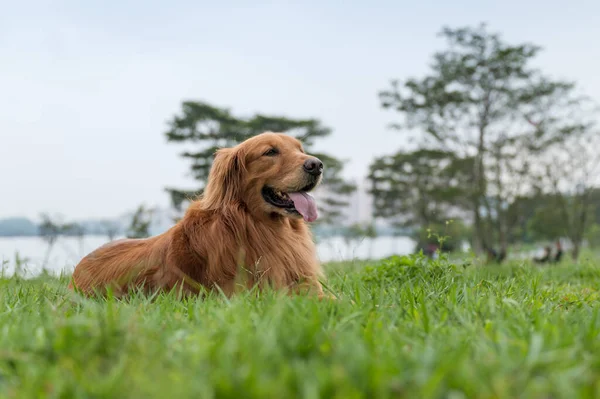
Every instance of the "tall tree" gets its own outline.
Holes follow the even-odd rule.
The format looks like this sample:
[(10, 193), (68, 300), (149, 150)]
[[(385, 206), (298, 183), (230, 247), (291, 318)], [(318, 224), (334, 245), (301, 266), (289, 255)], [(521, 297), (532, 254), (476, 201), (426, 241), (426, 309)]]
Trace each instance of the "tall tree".
[[(447, 222), (452, 219), (464, 219), (468, 203), (465, 199), (471, 186), (469, 170), (472, 168), (473, 158), (459, 159), (453, 153), (440, 150), (419, 149), (411, 152), (400, 152), (396, 154), (375, 159), (370, 168), (369, 179), (372, 186), (370, 192), (373, 196), (373, 211), (375, 217), (383, 218), (397, 227), (407, 227), (414, 228), (414, 237), (417, 242), (417, 250), (426, 249), (429, 244), (439, 244), (436, 234), (447, 235), (449, 228)], [(461, 240), (465, 238), (461, 230), (452, 228), (452, 234), (460, 232), (460, 236), (454, 236), (446, 240), (443, 250), (453, 250), (458, 248)], [(456, 222), (451, 227), (462, 226), (462, 223)]]
[(64, 226), (64, 231), (66, 235), (73, 236), (77, 238), (79, 245), (79, 256), (82, 257), (85, 255), (84, 246), (84, 240), (86, 233), (84, 226), (78, 223), (70, 223)]
[(57, 241), (60, 237), (68, 234), (72, 231), (74, 224), (66, 223), (62, 222), (63, 218), (59, 215), (53, 217), (45, 213), (41, 215), (41, 222), (38, 227), (39, 236), (47, 243), (47, 248), (42, 267), (45, 268), (48, 262), (52, 250)]
[(129, 226), (126, 233), (126, 238), (145, 238), (150, 236), (150, 228), (152, 221), (154, 210), (146, 208), (143, 204), (138, 207), (133, 215)]
[[(528, 153), (535, 153), (585, 128), (582, 124), (563, 118), (567, 108), (576, 106), (579, 100), (573, 96), (573, 86), (570, 82), (553, 81), (531, 66), (531, 62), (539, 53), (540, 47), (528, 43), (514, 45), (504, 42), (498, 34), (488, 32), (484, 24), (477, 27), (445, 28), (439, 33), (447, 42), (448, 48), (433, 55), (430, 72), (421, 78), (412, 78), (403, 82), (393, 81), (390, 88), (380, 93), (382, 106), (396, 111), (403, 116), (403, 121), (392, 126), (407, 132), (416, 131), (421, 145), (454, 153), (459, 158), (474, 157), (470, 174), (472, 185), (468, 196), (474, 227), (475, 249), (481, 251), (484, 237), (493, 235), (504, 249), (507, 245), (506, 210), (509, 203), (527, 188), (523, 176), (528, 176)], [(485, 232), (485, 225), (492, 227), (492, 232)]]
[[(533, 191), (530, 195), (517, 197), (511, 202), (506, 210), (506, 216), (508, 221), (509, 231), (509, 243), (521, 243), (525, 242), (530, 243), (536, 239), (540, 238), (538, 232), (532, 230), (531, 220), (539, 213), (539, 209), (543, 207), (548, 207), (553, 200), (539, 191)], [(557, 238), (552, 236), (552, 239)]]
[(444, 223), (448, 218), (455, 217), (465, 208), (464, 198), (470, 185), (468, 172), (472, 163), (472, 159), (458, 159), (453, 153), (439, 150), (420, 149), (412, 152), (400, 152), (393, 155), (376, 158), (371, 165), (368, 178), (371, 184), (370, 192), (373, 196), (373, 208), (374, 216), (385, 219), (397, 227), (415, 227), (424, 228), (431, 224)]
[(103, 220), (101, 223), (102, 229), (104, 233), (107, 237), (109, 241), (113, 241), (120, 230), (120, 226), (119, 225), (116, 221), (110, 220)]
[(246, 118), (234, 116), (229, 109), (221, 108), (202, 102), (185, 101), (182, 105), (181, 113), (173, 117), (166, 135), (169, 142), (181, 143), (186, 142), (193, 144), (193, 150), (180, 154), (191, 162), (191, 174), (198, 183), (198, 187), (188, 190), (168, 188), (174, 207), (180, 210), (184, 203), (201, 194), (209, 174), (215, 152), (218, 148), (233, 146), (255, 135), (268, 131), (287, 133), (301, 140), (306, 150), (321, 159), (326, 167), (320, 201), (321, 222), (326, 223), (334, 223), (339, 222), (342, 208), (348, 204), (346, 197), (356, 189), (355, 185), (343, 179), (341, 175), (344, 163), (330, 154), (314, 152), (314, 144), (318, 140), (331, 134), (331, 130), (325, 127), (316, 119), (292, 119), (276, 116), (267, 116), (259, 114)]
[(562, 208), (562, 199), (556, 195), (545, 195), (542, 197), (537, 197), (537, 199), (543, 199), (535, 208), (533, 213), (527, 222), (527, 229), (534, 239), (539, 240), (546, 240), (553, 241), (569, 235), (569, 230), (565, 222), (564, 215)]
[(377, 230), (374, 223), (355, 223), (342, 229), (342, 236), (346, 245), (347, 250), (349, 251), (349, 256), (353, 258), (355, 249), (363, 240), (368, 239), (368, 259), (373, 259), (373, 241), (377, 236)]
[[(555, 231), (570, 239), (573, 246), (572, 258), (577, 259), (586, 233), (594, 221), (595, 214), (599, 206), (595, 197), (600, 183), (600, 154), (597, 150), (600, 146), (600, 132), (588, 129), (587, 134), (571, 138), (562, 145), (552, 149), (537, 160), (538, 170), (535, 181), (539, 190), (545, 192), (552, 200), (551, 204), (538, 210), (536, 217), (532, 221), (532, 226), (538, 233), (545, 234)], [(552, 228), (547, 226), (550, 220), (555, 220), (560, 225)]]

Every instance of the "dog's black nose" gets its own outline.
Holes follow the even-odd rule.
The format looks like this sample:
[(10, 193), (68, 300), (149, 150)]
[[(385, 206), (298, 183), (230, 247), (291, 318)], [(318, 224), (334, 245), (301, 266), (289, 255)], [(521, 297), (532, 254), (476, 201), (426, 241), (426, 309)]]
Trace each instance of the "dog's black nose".
[(304, 163), (303, 167), (305, 171), (314, 176), (319, 176), (323, 171), (323, 163), (317, 158), (314, 157), (307, 159)]

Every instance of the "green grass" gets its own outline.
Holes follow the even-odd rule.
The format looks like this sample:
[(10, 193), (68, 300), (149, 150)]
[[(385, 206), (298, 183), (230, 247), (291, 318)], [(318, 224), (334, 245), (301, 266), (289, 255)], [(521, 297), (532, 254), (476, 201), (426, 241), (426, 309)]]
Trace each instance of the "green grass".
[(501, 267), (452, 264), (444, 260), (431, 263), (417, 257), (396, 259), (370, 264), (330, 264), (328, 287), (342, 297), (338, 302), (320, 302), (307, 297), (286, 298), (268, 292), (261, 296), (246, 293), (229, 300), (216, 296), (203, 300), (178, 301), (169, 296), (158, 296), (153, 301), (140, 297), (127, 302), (90, 300), (75, 296), (65, 290), (66, 280), (43, 277), (27, 281), (16, 277), (0, 280), (0, 397), (123, 398), (394, 398), (559, 398), (598, 397), (600, 393), (600, 327), (599, 306), (600, 268), (591, 261), (545, 268), (514, 264)]

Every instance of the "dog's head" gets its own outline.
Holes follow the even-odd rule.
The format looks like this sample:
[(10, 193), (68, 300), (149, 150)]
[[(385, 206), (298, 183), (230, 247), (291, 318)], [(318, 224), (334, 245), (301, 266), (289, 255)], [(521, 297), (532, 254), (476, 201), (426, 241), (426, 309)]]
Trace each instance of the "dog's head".
[(217, 151), (211, 170), (203, 197), (203, 201), (208, 208), (216, 209), (235, 203), (244, 203), (251, 213), (278, 214), (293, 218), (303, 218), (307, 221), (311, 222), (317, 219), (317, 207), (314, 199), (309, 193), (322, 181), (323, 163), (317, 158), (306, 154), (299, 140), (285, 134), (268, 132), (253, 137), (232, 148), (224, 148)]

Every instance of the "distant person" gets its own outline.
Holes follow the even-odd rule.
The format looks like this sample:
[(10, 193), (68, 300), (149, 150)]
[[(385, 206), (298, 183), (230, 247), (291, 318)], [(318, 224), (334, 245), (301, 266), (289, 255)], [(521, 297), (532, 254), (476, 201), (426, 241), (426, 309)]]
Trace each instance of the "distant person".
[(544, 253), (542, 257), (533, 259), (535, 263), (546, 263), (550, 261), (551, 255), (551, 248), (550, 246), (546, 246), (544, 249)]

